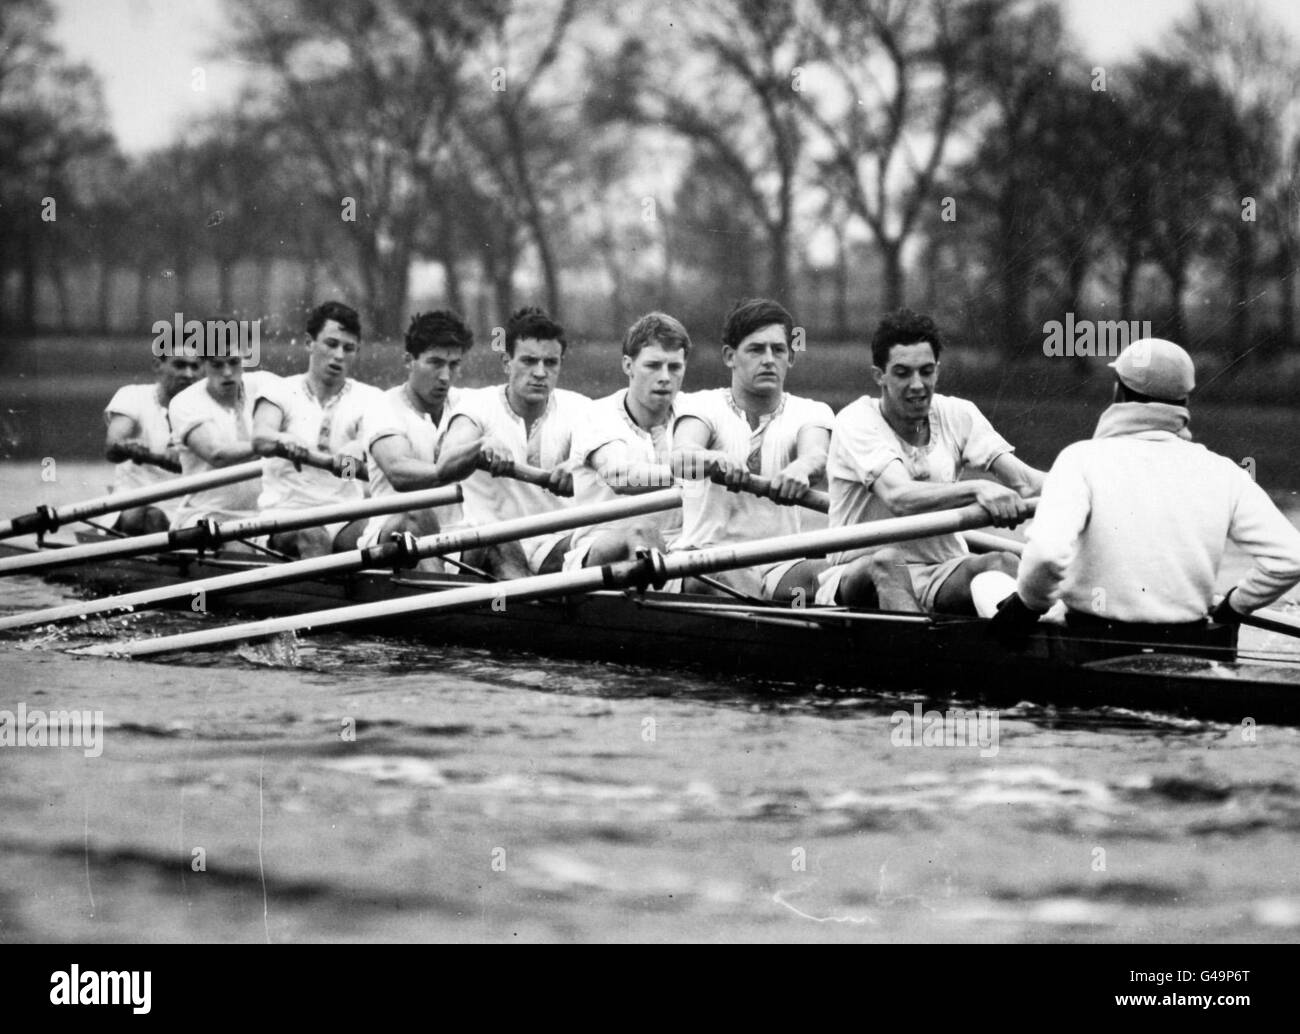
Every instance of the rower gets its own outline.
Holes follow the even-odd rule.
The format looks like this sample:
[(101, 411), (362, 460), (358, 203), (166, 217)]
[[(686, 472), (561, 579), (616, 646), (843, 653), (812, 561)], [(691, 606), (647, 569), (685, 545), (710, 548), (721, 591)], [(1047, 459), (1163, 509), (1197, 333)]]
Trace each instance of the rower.
[[(674, 405), (684, 377), (691, 344), (687, 331), (679, 321), (665, 313), (653, 312), (639, 318), (624, 334), (622, 366), (629, 386), (592, 403), (588, 420), (577, 436), (574, 452), (581, 464), (573, 473), (575, 503), (590, 504), (613, 501), (618, 495), (637, 494), (670, 487), (675, 483), (671, 463)], [(576, 530), (564, 563), (564, 570), (603, 565), (631, 558), (641, 549), (665, 550), (667, 542), (677, 537), (682, 525), (681, 508)]]
[[(872, 339), (872, 375), (881, 392), (879, 400), (864, 395), (847, 406), (836, 416), (828, 464), (831, 502), (830, 523), (834, 527), (979, 503), (997, 526), (1013, 526), (1027, 515), (1025, 499), (1038, 493), (1043, 474), (1015, 458), (1011, 447), (971, 401), (935, 393), (943, 342), (937, 325), (928, 317), (904, 308), (882, 319)], [(835, 553), (818, 589), (817, 602), (897, 610), (973, 614), (971, 580), (983, 572), (1002, 572), (1007, 580), (1015, 575), (1017, 557), (1003, 550), (973, 556), (960, 536), (950, 534), (919, 539), (884, 548)], [(963, 480), (966, 470), (993, 476)]]
[[(508, 519), (532, 516), (572, 505), (564, 498), (573, 494), (573, 443), (575, 434), (586, 421), (590, 400), (578, 393), (557, 388), (566, 343), (563, 328), (538, 307), (515, 311), (505, 329), (502, 358), (506, 384), (462, 392), (441, 446), (440, 457), (474, 456), (476, 448), (489, 469), (475, 471), (463, 481), (466, 524), (476, 527)], [(503, 579), (560, 571), (570, 543), (570, 532), (556, 532), (467, 553), (464, 561)], [(550, 470), (550, 481), (547, 489), (502, 476), (518, 463)]]
[[(266, 382), (277, 375), (256, 370), (245, 373), (238, 342), (218, 335), (209, 337), (202, 347), (204, 378), (179, 392), (170, 402), (168, 412), (183, 474), (190, 475), (247, 462), (257, 458), (252, 439), (254, 404)], [(204, 519), (225, 520), (245, 518), (256, 510), (261, 484), (258, 478), (191, 493), (181, 503), (171, 525), (175, 528), (188, 527)]]
[[(1300, 533), (1239, 465), (1190, 440), (1188, 398), (1196, 383), (1193, 359), (1174, 342), (1151, 338), (1133, 342), (1110, 366), (1116, 371), (1111, 405), (1102, 413), (1092, 439), (1066, 446), (1049, 471), (1019, 570), (1016, 593), (1006, 599), (993, 620), (994, 631), (1008, 641), (1025, 636), (1057, 598), (1065, 604), (1067, 624), (1121, 637), (1134, 630), (1144, 642), (1165, 638), (1184, 641), (1209, 618), (1233, 627), (1246, 615), (1273, 602), (1300, 581)], [(1212, 595), (1227, 541), (1236, 544), (1254, 561), (1251, 568), (1216, 606)]]
[[(361, 434), (362, 415), (383, 396), (378, 388), (354, 380), (351, 375), (360, 354), (360, 318), (354, 309), (335, 300), (314, 307), (306, 320), (307, 371), (289, 377), (264, 379), (254, 406), (253, 447), (265, 460), (258, 509), (264, 516), (278, 516), (303, 509), (364, 499), (366, 485), (355, 473), (363, 467), (365, 450)], [(272, 534), (269, 539), (270, 547), (291, 556), (307, 558), (355, 548), (366, 522), (359, 520)], [(300, 462), (312, 451), (343, 458), (342, 476)]]
[[(120, 492), (143, 487), (165, 481), (181, 471), (178, 451), (171, 442), (171, 430), (168, 420), (168, 406), (172, 398), (197, 380), (200, 368), (199, 359), (185, 354), (183, 349), (172, 345), (164, 351), (156, 349), (153, 359), (154, 383), (125, 385), (118, 389), (105, 409), (106, 433), (106, 458), (115, 464), (113, 491)], [(173, 499), (125, 510), (118, 514), (114, 527), (125, 534), (134, 535), (167, 530), (180, 502)]]
[[(437, 487), (466, 474), (472, 467), (466, 466), (450, 471), (436, 462), (440, 438), (444, 434), (461, 393), (456, 385), (463, 361), (473, 344), (473, 333), (457, 314), (439, 310), (414, 315), (405, 336), (406, 382), (386, 391), (367, 412), (363, 424), (363, 440), (368, 449), (371, 492), (374, 497)], [(371, 518), (361, 539), (362, 548), (373, 546), (392, 534), (408, 532), (418, 536), (454, 530), (463, 525), (463, 511), (460, 503), (435, 508)]]
[[(736, 304), (726, 318), (722, 334), (722, 358), (732, 372), (730, 387), (697, 392), (680, 398), (674, 432), (674, 468), (694, 479), (720, 477), (726, 485), (700, 479), (688, 484), (683, 509), (683, 530), (673, 549), (695, 549), (794, 533), (811, 528), (796, 501), (823, 478), (833, 412), (825, 403), (787, 393), (784, 386), (795, 357), (793, 316), (771, 299), (747, 299)], [(718, 573), (714, 579), (742, 595), (799, 602), (812, 599), (823, 560), (787, 560), (773, 565)], [(773, 499), (729, 491), (728, 486), (738, 487), (751, 473), (773, 481)], [(686, 589), (713, 594), (718, 589), (706, 583), (689, 580)]]

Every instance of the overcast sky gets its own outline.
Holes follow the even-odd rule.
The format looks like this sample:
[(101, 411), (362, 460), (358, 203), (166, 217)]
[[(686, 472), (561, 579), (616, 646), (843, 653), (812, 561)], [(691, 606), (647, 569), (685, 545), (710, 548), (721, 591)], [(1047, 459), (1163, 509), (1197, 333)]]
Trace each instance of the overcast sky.
[[(72, 57), (87, 62), (101, 75), (114, 131), (123, 150), (133, 154), (168, 143), (191, 121), (229, 105), (239, 90), (243, 71), (238, 63), (211, 59), (210, 54), (226, 27), (222, 0), (53, 0), (59, 16), (54, 35)], [(1096, 61), (1122, 60), (1141, 47), (1155, 43), (1170, 24), (1192, 7), (1193, 0), (1064, 0), (1070, 25)], [(1256, 0), (1261, 8), (1300, 38), (1300, 3), (1295, 0)], [(195, 90), (194, 68), (203, 68), (203, 89)]]

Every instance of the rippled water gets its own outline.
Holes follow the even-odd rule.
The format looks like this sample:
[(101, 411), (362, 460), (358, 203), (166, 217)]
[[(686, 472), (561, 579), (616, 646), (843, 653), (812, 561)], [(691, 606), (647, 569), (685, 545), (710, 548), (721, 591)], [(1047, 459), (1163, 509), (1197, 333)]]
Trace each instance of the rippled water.
[[(1300, 729), (1260, 726), (1252, 743), (1238, 727), (1118, 711), (1052, 711), (1025, 705), (999, 712), (997, 749), (895, 746), (893, 712), (913, 705), (907, 694), (793, 692), (791, 687), (601, 665), (330, 635), (161, 663), (98, 660), (65, 652), (85, 640), (192, 625), (194, 617), (139, 615), (1, 639), (0, 708), (103, 710), (104, 753), (95, 759), (76, 748), (1, 748), (0, 939), (9, 940), (894, 940), (1295, 941), (1300, 930), (1296, 858), (1300, 831)], [(28, 578), (4, 580), (5, 611), (53, 603), (59, 591)]]

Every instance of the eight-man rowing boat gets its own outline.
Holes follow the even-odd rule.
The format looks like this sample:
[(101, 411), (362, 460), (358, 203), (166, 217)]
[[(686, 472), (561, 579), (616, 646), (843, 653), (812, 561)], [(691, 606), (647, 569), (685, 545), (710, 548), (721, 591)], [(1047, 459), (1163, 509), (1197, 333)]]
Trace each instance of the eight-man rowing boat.
[[(782, 682), (869, 690), (919, 691), (935, 702), (958, 700), (1005, 706), (1020, 702), (1079, 707), (1113, 706), (1236, 723), (1245, 720), (1300, 725), (1300, 663), (1238, 658), (1236, 629), (1211, 628), (1195, 642), (1146, 644), (1116, 641), (1044, 626), (1022, 652), (1009, 651), (991, 640), (982, 619), (816, 608), (653, 592), (602, 591), (550, 601), (520, 602), (445, 615), (411, 615), (357, 625), (366, 632), (439, 645), (454, 644), (616, 663), (679, 667), (759, 679), (766, 685)], [(480, 583), (469, 577), (374, 569), (208, 597), (208, 610), (269, 617), (400, 598)], [(137, 590), (265, 567), (263, 560), (181, 552), (69, 566), (44, 575), (50, 581), (73, 584), (96, 594)], [(24, 547), (4, 544), (0, 556), (20, 555)]]

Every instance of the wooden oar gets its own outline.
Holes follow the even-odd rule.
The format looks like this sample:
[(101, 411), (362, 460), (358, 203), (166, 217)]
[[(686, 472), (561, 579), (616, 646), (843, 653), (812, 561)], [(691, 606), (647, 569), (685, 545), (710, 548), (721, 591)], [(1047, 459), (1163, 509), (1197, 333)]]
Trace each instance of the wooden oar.
[(982, 553), (997, 552), (1001, 551), (1012, 553), (1017, 556), (1023, 556), (1024, 542), (999, 535), (978, 531), (963, 532), (963, 537), (973, 552)]
[(194, 475), (171, 479), (152, 485), (56, 507), (40, 506), (33, 513), (0, 521), (0, 539), (31, 533), (44, 534), (66, 524), (116, 511), (140, 506), (194, 492), (252, 479), (261, 476), (262, 464), (261, 459)]
[(0, 630), (23, 628), (116, 611), (141, 609), (179, 600), (289, 583), (312, 577), (375, 567), (413, 567), (422, 559), (553, 532), (679, 507), (682, 493), (677, 488), (592, 505), (567, 507), (543, 515), (519, 518), (477, 528), (435, 534), (412, 540), (391, 541), (363, 549), (280, 564), (99, 599), (84, 601), (0, 618)]
[[(771, 480), (754, 474), (747, 474), (743, 483), (739, 486), (726, 486), (735, 491), (742, 491), (776, 501)], [(810, 489), (793, 503), (821, 513), (828, 513), (830, 505), (829, 496), (825, 493)], [(715, 484), (726, 485), (725, 476), (715, 472), (710, 478)]]
[(462, 490), (458, 485), (408, 493), (397, 493), (352, 502), (286, 512), (274, 517), (254, 517), (220, 522), (204, 521), (196, 526), (108, 541), (46, 550), (25, 555), (0, 559), (0, 576), (59, 568), (91, 560), (102, 560), (184, 549), (205, 550), (236, 540), (363, 518), (462, 502)]
[[(670, 579), (862, 548), (989, 525), (989, 513), (975, 503), (964, 508), (896, 518), (843, 527), (667, 555), (657, 554), (611, 565), (436, 592), (146, 640), (104, 644), (77, 651), (99, 656), (139, 656), (207, 647), (290, 632), (331, 627), (407, 614), (439, 614), (474, 608), (486, 604), (516, 602), (589, 592), (594, 590), (662, 585)], [(631, 498), (650, 499), (652, 494)]]
[(1240, 615), (1241, 623), (1279, 634), (1300, 637), (1300, 621), (1280, 611), (1265, 608), (1249, 614)]
[[(335, 455), (310, 449), (307, 454), (296, 462), (304, 465), (328, 471), (341, 479), (369, 481), (368, 469), (364, 461), (351, 456)], [(279, 458), (288, 458), (276, 453)]]

